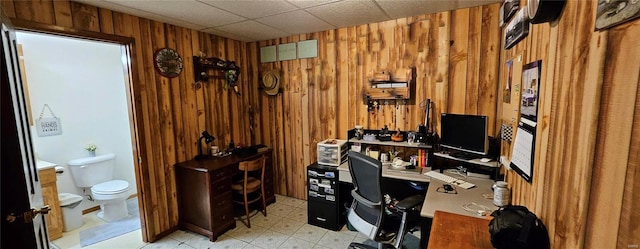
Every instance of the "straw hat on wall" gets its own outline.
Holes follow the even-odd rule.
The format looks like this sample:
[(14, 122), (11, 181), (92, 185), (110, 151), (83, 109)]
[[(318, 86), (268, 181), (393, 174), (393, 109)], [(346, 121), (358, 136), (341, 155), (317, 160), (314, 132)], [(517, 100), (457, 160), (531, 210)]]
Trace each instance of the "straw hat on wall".
[(263, 87), (267, 95), (277, 95), (279, 91), (280, 87), (280, 77), (279, 70), (276, 69), (272, 69), (263, 75), (262, 80)]

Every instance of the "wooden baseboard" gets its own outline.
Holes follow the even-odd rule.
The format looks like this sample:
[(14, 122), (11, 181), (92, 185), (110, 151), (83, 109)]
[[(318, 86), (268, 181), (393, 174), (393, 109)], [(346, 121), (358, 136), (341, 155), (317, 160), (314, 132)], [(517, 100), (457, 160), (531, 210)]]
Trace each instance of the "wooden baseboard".
[(82, 211), (83, 216), (84, 215), (88, 213), (94, 212), (95, 211), (100, 210), (100, 206), (96, 206), (89, 208)]
[[(82, 211), (83, 216), (84, 215), (88, 213), (94, 212), (95, 211), (100, 210), (100, 206), (96, 206), (89, 208)], [(137, 193), (135, 194), (130, 195), (127, 199), (130, 199), (138, 196)]]

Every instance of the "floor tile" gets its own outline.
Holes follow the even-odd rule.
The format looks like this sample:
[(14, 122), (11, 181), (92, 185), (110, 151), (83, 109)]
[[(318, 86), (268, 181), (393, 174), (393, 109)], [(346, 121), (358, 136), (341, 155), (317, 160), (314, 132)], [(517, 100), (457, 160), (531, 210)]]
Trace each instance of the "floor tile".
[(352, 234), (347, 234), (333, 231), (329, 231), (322, 237), (318, 243), (325, 247), (336, 249), (342, 249), (347, 248), (350, 243), (352, 242), (356, 235)]
[(250, 243), (250, 244), (261, 247), (266, 248), (277, 248), (289, 238), (289, 235), (284, 234), (269, 230), (262, 234)]
[(215, 242), (211, 242), (208, 237), (204, 236), (195, 236), (190, 239), (184, 242), (184, 244), (185, 244), (192, 247), (196, 249), (205, 249), (210, 248), (213, 244)]
[(281, 249), (307, 249), (312, 248), (315, 244), (304, 240), (293, 237), (289, 237), (289, 239), (284, 242), (280, 247), (277, 248)]
[(285, 217), (289, 216), (295, 207), (294, 207), (276, 202), (277, 203), (272, 204), (267, 207), (267, 212), (268, 216), (271, 215), (279, 216), (281, 217)]
[(253, 224), (251, 228), (247, 228), (246, 226), (242, 225), (237, 225), (236, 228), (226, 233), (230, 236), (234, 238), (245, 242), (250, 243), (265, 232), (267, 231), (267, 228), (264, 228)]
[(143, 247), (141, 248), (146, 249), (173, 249), (178, 247), (179, 245), (185, 243), (166, 237), (152, 243), (149, 243)]
[(290, 197), (282, 196), (283, 197), (278, 196), (277, 202), (283, 204), (295, 207), (302, 207), (302, 206), (306, 207), (306, 203), (308, 203), (304, 200), (299, 199)]
[[(268, 217), (261, 216), (263, 215), (255, 216), (256, 217), (251, 219), (251, 224), (253, 228), (254, 224), (255, 226), (259, 226), (265, 228), (269, 228), (283, 218), (280, 216), (273, 215), (268, 213)], [(237, 226), (245, 226), (241, 223), (238, 223)]]
[[(323, 249), (344, 249), (352, 242), (363, 242), (367, 240), (365, 236), (355, 231), (349, 231), (345, 226), (339, 231), (333, 231), (307, 224), (307, 212), (306, 201), (278, 195), (276, 198), (277, 202), (268, 206), (268, 216), (264, 217), (260, 212), (251, 217), (252, 228), (248, 228), (238, 221), (236, 227), (220, 236), (217, 241), (212, 242), (205, 236), (188, 231), (178, 230), (154, 243), (143, 243), (140, 230), (83, 248), (79, 244), (79, 233), (82, 229), (64, 234), (64, 239), (53, 241), (60, 249), (100, 249), (104, 248), (127, 249), (141, 248), (148, 249), (248, 249), (275, 249), (279, 248), (288, 249), (306, 248)], [(105, 223), (93, 213), (83, 216), (84, 229)]]
[(167, 237), (181, 242), (185, 242), (191, 239), (196, 237), (200, 237), (201, 235), (188, 231), (182, 230), (176, 230), (176, 231), (168, 235)]
[(307, 224), (305, 224), (291, 236), (308, 241), (312, 243), (316, 243), (326, 234), (328, 230), (315, 226)]
[(308, 222), (308, 211), (306, 205), (303, 207), (298, 207), (294, 209), (288, 217), (291, 219), (301, 222), (306, 223)]
[(283, 218), (268, 229), (284, 234), (289, 235), (289, 236), (293, 234), (301, 227), (305, 224), (305, 223), (293, 220), (287, 218)]
[(101, 249), (110, 248), (115, 249), (119, 248), (126, 249), (141, 248), (145, 247), (147, 243), (142, 241), (142, 233), (139, 229), (132, 232), (113, 238), (94, 244), (81, 248), (84, 249)]

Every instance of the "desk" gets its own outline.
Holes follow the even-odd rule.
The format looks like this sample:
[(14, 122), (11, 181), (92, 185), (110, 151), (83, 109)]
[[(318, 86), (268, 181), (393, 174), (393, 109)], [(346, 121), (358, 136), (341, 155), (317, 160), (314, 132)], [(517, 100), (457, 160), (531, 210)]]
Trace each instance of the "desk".
[[(440, 210), (470, 216), (477, 217), (477, 213), (472, 213), (462, 208), (462, 205), (474, 202), (494, 210), (498, 208), (493, 205), (492, 199), (486, 199), (482, 197), (482, 193), (492, 193), (491, 187), (495, 181), (490, 179), (472, 178), (461, 179), (476, 185), (474, 188), (466, 189), (456, 187), (458, 194), (454, 194), (440, 193), (435, 190), (444, 183), (436, 180), (429, 185), (422, 208), (420, 213), (422, 217), (433, 218), (435, 211)], [(420, 169), (412, 170), (405, 172), (398, 170), (393, 170), (383, 167), (382, 174), (383, 177), (410, 181), (423, 182), (430, 182), (430, 177), (418, 173)], [(337, 169), (347, 174), (339, 173), (339, 180), (343, 182), (351, 182), (348, 163), (342, 163)], [(462, 178), (457, 175), (450, 175), (457, 178)]]
[(235, 221), (233, 215), (233, 209), (231, 185), (233, 175), (238, 172), (238, 164), (243, 161), (253, 160), (262, 155), (266, 155), (265, 172), (265, 197), (267, 204), (275, 202), (275, 196), (273, 188), (273, 182), (272, 149), (247, 157), (239, 157), (235, 155), (220, 158), (212, 157), (199, 160), (191, 160), (179, 163), (175, 165), (176, 188), (179, 214), (179, 226), (189, 230), (209, 237), (210, 241), (215, 241), (220, 235), (229, 230), (235, 228)]
[(440, 210), (467, 216), (478, 217), (476, 213), (472, 213), (462, 208), (463, 204), (476, 203), (485, 206), (493, 210), (497, 209), (492, 199), (484, 199), (481, 194), (488, 193), (492, 194), (491, 186), (493, 185), (494, 181), (490, 179), (472, 178), (470, 177), (463, 179), (459, 176), (451, 174), (451, 176), (458, 178), (471, 183), (475, 184), (475, 187), (470, 189), (464, 189), (456, 186), (457, 194), (452, 194), (437, 192), (437, 187), (441, 186), (445, 182), (435, 181), (431, 183), (427, 191), (426, 197), (420, 213), (422, 217), (433, 218), (436, 210)]
[[(456, 186), (457, 194), (450, 194), (437, 192), (437, 187), (442, 186), (443, 182), (437, 180), (431, 181), (430, 177), (413, 172), (407, 173), (401, 173), (395, 170), (390, 170), (386, 167), (383, 167), (383, 177), (412, 181), (425, 182), (430, 182), (420, 214), (423, 217), (429, 219), (423, 219), (421, 227), (421, 247), (423, 249), (430, 235), (429, 232), (431, 225), (430, 218), (433, 218), (437, 210), (444, 211), (470, 217), (478, 217), (477, 213), (473, 213), (463, 209), (463, 204), (475, 203), (485, 206), (493, 210), (498, 209), (493, 204), (492, 199), (486, 199), (482, 197), (482, 193), (492, 193), (491, 187), (495, 181), (488, 179), (474, 178), (470, 177), (462, 180), (475, 184), (475, 188), (465, 189)], [(351, 182), (351, 178), (349, 172), (348, 163), (344, 163), (337, 169), (347, 174), (339, 173), (339, 180), (345, 182)], [(459, 179), (461, 176), (454, 175), (450, 175)]]
[[(416, 168), (415, 170), (400, 170), (390, 169), (386, 166), (383, 166), (382, 171), (382, 176), (388, 178), (403, 180), (409, 181), (424, 182), (429, 182), (430, 177), (420, 174), (420, 168)], [(349, 170), (348, 162), (341, 164), (337, 169), (340, 171), (345, 172), (345, 174), (339, 174), (339, 180), (343, 182), (347, 182), (351, 183), (352, 181), (351, 176)]]
[(428, 246), (428, 249), (457, 249), (459, 248), (494, 249), (490, 241), (490, 236), (488, 229), (489, 220), (440, 211), (436, 211), (433, 219)]

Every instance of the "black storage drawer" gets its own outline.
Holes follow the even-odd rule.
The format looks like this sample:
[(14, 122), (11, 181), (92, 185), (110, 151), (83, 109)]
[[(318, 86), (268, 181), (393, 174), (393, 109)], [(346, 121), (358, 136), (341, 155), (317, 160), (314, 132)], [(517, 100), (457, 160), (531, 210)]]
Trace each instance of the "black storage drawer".
[(309, 224), (336, 231), (340, 230), (346, 222), (346, 210), (345, 205), (349, 206), (352, 200), (350, 192), (353, 188), (351, 184), (339, 182), (339, 172), (336, 167), (320, 165), (316, 163), (307, 166), (308, 190), (308, 222)]
[(345, 220), (343, 216), (339, 215), (339, 209), (335, 203), (325, 203), (327, 202), (308, 200), (308, 223), (312, 225), (318, 226), (330, 230), (339, 231), (345, 223), (344, 222)]

